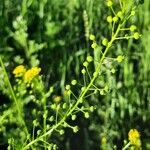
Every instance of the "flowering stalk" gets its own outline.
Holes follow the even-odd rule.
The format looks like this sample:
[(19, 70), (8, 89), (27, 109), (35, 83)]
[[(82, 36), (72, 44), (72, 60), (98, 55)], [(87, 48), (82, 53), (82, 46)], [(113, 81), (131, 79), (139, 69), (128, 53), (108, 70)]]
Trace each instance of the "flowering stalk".
[(108, 51), (112, 45), (113, 43), (116, 39), (119, 33), (119, 32), (124, 24), (125, 24), (126, 20), (126, 18), (122, 23), (118, 24), (118, 26), (110, 41), (107, 45), (103, 54), (100, 60), (96, 70), (91, 79), (90, 82), (79, 97), (78, 98), (76, 102), (70, 109), (70, 110), (67, 111), (63, 117), (58, 123), (53, 126), (52, 127), (51, 129), (42, 135), (38, 137), (34, 140), (29, 143), (23, 148), (24, 150), (28, 148), (35, 143), (42, 139), (46, 136), (48, 135), (50, 136), (54, 130), (61, 126), (65, 121), (72, 113), (77, 107), (81, 102), (86, 94), (89, 90), (90, 88), (91, 87), (98, 76), (100, 71), (101, 71), (101, 68), (106, 55)]
[[(41, 111), (43, 115), (43, 123), (42, 128), (43, 126), (42, 132), (37, 132), (37, 136), (34, 140), (34, 133), (35, 127), (39, 126), (37, 125), (36, 124), (36, 120), (33, 121), (33, 129), (32, 142), (29, 137), (27, 139), (29, 143), (25, 143), (22, 148), (24, 150), (28, 149), (31, 147), (33, 150), (32, 146), (39, 141), (45, 142), (44, 143), (44, 149), (46, 149), (47, 140), (47, 136), (51, 137), (51, 134), (55, 131), (59, 131), (59, 128), (64, 127), (68, 127), (72, 128), (74, 132), (77, 132), (77, 128), (70, 126), (66, 121), (70, 116), (73, 121), (76, 117), (75, 113), (79, 111), (83, 112), (86, 118), (90, 117), (89, 116), (88, 112), (84, 112), (82, 108), (81, 109), (78, 107), (80, 103), (83, 103), (83, 100), (92, 94), (87, 93), (91, 90), (92, 86), (93, 87), (97, 90), (99, 90), (101, 95), (104, 95), (105, 91), (107, 93), (109, 88), (106, 85), (102, 91), (94, 84), (94, 83), (102, 70), (102, 67), (105, 62), (104, 62), (107, 57), (106, 56), (108, 52), (112, 46), (115, 41), (122, 39), (126, 39), (133, 38), (138, 39), (140, 36), (138, 32), (135, 32), (133, 36), (131, 36), (119, 37), (120, 30), (121, 31), (126, 31), (131, 30), (129, 31), (134, 32), (136, 29), (135, 25), (129, 28), (123, 28), (127, 20), (132, 16), (134, 12), (130, 13), (130, 12), (123, 14), (125, 13), (122, 9), (122, 4), (121, 6), (121, 10), (117, 13), (114, 11), (113, 6), (113, 1), (109, 0), (107, 4), (111, 9), (113, 13), (114, 17), (110, 16), (107, 17), (107, 21), (111, 26), (112, 27), (111, 38), (110, 40), (106, 39), (107, 38), (103, 39), (102, 44), (105, 48), (104, 52), (101, 52), (101, 58), (98, 59), (98, 65), (94, 68), (96, 68), (96, 70), (91, 77), (89, 70), (88, 72), (88, 64), (93, 61), (93, 57), (92, 56), (88, 56), (86, 61), (83, 63), (84, 69), (82, 69), (81, 73), (82, 71), (83, 76), (86, 72), (89, 77), (89, 83), (87, 84), (85, 83), (86, 81), (85, 76), (84, 76), (84, 87), (82, 87), (80, 95), (77, 98), (75, 95), (70, 89), (70, 85), (66, 86), (67, 93), (69, 96), (69, 100), (66, 102), (69, 103), (69, 107), (65, 106), (66, 111), (62, 110), (62, 112), (60, 115), (61, 107), (60, 109), (60, 104), (52, 105), (55, 107), (51, 108), (56, 111), (55, 112), (56, 115), (55, 120), (53, 118), (54, 124), (51, 126), (46, 124), (50, 121), (52, 120), (48, 120), (48, 111), (47, 106), (46, 106), (48, 102), (47, 100), (50, 96), (51, 95), (46, 96), (46, 92), (44, 88), (44, 84), (42, 82), (41, 78), (38, 76), (41, 70), (40, 68), (36, 67), (32, 67), (31, 69), (27, 70), (26, 69), (23, 65), (17, 66), (13, 72), (14, 76), (16, 77), (20, 77), (15, 81), (19, 80), (22, 84), (23, 85), (25, 90), (30, 92), (29, 93), (29, 94), (33, 92), (32, 90), (33, 90), (38, 93), (39, 100), (40, 99), (43, 106)], [(20, 108), (12, 87), (9, 80), (4, 66), (1, 59), (1, 61), (2, 67), (5, 73), (7, 78), (10, 91), (15, 102), (20, 116), (22, 117), (22, 121), (25, 123), (21, 114)], [(95, 39), (94, 35), (90, 37), (90, 39), (94, 43), (90, 46), (95, 50), (98, 46)], [(114, 59), (116, 61), (120, 63), (124, 58), (124, 56), (118, 56), (118, 57)], [(71, 93), (76, 100), (77, 101), (75, 103), (70, 101), (70, 97)], [(130, 141), (124, 148), (123, 150), (127, 149), (130, 145), (131, 144), (135, 143)], [(78, 81), (74, 80), (70, 83), (74, 86), (77, 82)], [(29, 96), (34, 96), (34, 100), (38, 102), (38, 100), (34, 94)], [(63, 130), (62, 130), (58, 133), (63, 134)], [(26, 96), (26, 93), (21, 95)], [(28, 87), (30, 87), (29, 89), (28, 91)], [(41, 81), (41, 83), (38, 82)], [(20, 86), (19, 83), (18, 86)], [(35, 78), (38, 77), (40, 78)], [(20, 97), (23, 98), (25, 97)], [(50, 116), (53, 117), (55, 116)], [(37, 130), (40, 131), (42, 130)]]

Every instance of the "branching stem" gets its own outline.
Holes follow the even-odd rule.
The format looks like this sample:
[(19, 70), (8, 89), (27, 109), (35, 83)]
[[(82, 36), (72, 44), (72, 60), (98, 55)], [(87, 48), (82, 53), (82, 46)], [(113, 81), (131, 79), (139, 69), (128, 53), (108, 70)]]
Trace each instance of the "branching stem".
[(94, 73), (93, 77), (92, 77), (90, 82), (82, 93), (79, 97), (75, 104), (73, 104), (75, 105), (71, 107), (69, 111), (67, 111), (63, 118), (48, 131), (34, 140), (32, 141), (24, 147), (24, 150), (28, 148), (32, 145), (37, 142), (43, 138), (48, 135), (50, 136), (55, 129), (56, 129), (64, 123), (65, 121), (73, 112), (77, 108), (79, 104), (82, 100), (91, 87), (98, 76), (101, 69), (102, 63), (103, 65), (103, 60), (104, 60), (107, 53), (109, 49), (112, 45), (112, 44), (117, 37), (118, 34), (121, 28), (122, 24), (119, 24), (116, 31), (112, 37), (105, 50), (101, 58), (98, 66), (95, 73)]

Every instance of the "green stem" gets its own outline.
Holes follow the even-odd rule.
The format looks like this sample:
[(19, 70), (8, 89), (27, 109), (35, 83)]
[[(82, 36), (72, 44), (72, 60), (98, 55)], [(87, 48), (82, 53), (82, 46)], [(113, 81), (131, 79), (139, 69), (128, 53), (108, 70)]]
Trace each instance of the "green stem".
[(132, 36), (128, 36), (124, 37), (119, 37), (114, 40), (118, 40), (127, 39), (125, 40), (131, 39), (134, 37)]
[(18, 112), (18, 116), (20, 121), (25, 128), (25, 131), (27, 135), (29, 135), (28, 128), (27, 130), (26, 124), (21, 113), (20, 107), (21, 108), (19, 104), (13, 89), (11, 84), (6, 70), (2, 59), (0, 55), (0, 63), (3, 70), (4, 72), (4, 76), (5, 74), (7, 84), (12, 98), (14, 101)]
[[(46, 109), (47, 111), (46, 106), (46, 99), (44, 95), (44, 115), (45, 115), (43, 119), (43, 123), (44, 133), (46, 133), (46, 122), (47, 116)], [(46, 143), (44, 143), (44, 149), (46, 150)], [(47, 140), (45, 136), (44, 140), (46, 141)]]
[(129, 148), (130, 144), (131, 145), (130, 141), (129, 143), (125, 145), (125, 147), (121, 150), (127, 150), (125, 149)]
[(120, 5), (121, 9), (123, 8), (121, 0), (119, 0)]
[(114, 15), (116, 16), (116, 14), (112, 6), (111, 9)]
[(89, 84), (86, 88), (82, 94), (79, 98), (75, 105), (70, 110), (67, 114), (68, 117), (78, 105), (88, 91), (89, 89), (93, 84), (95, 80), (98, 76), (101, 69), (102, 64), (105, 57), (107, 53), (113, 42), (117, 36), (120, 30), (121, 25), (119, 24), (115, 34), (114, 35), (111, 40), (108, 44), (103, 54), (99, 64), (96, 70), (95, 74), (91, 80)]
[(23, 17), (26, 13), (27, 11), (27, 0), (23, 0), (22, 3), (22, 10), (21, 11)]
[(122, 24), (119, 24), (117, 29), (111, 40), (108, 44), (104, 52), (97, 68), (95, 74), (92, 78), (90, 82), (86, 88), (83, 92), (79, 97), (77, 101), (73, 107), (68, 111), (67, 112), (61, 120), (48, 131), (47, 132), (36, 139), (32, 141), (24, 147), (24, 150), (28, 148), (32, 145), (37, 142), (41, 139), (48, 135), (51, 135), (51, 133), (65, 122), (66, 118), (68, 118), (76, 108), (84, 97), (90, 88), (93, 84), (95, 80), (98, 76), (101, 69), (102, 63), (103, 65), (103, 60), (104, 60), (107, 53), (109, 49), (112, 45), (112, 44), (116, 38), (121, 28)]
[(1, 57), (0, 58), (0, 63), (4, 72), (4, 76), (5, 74), (7, 84), (10, 91), (10, 93), (12, 97), (12, 98), (14, 101), (16, 105), (17, 109), (19, 115), (21, 115), (21, 113), (19, 105), (16, 97), (10, 82), (9, 79), (8, 75), (5, 68), (4, 64)]

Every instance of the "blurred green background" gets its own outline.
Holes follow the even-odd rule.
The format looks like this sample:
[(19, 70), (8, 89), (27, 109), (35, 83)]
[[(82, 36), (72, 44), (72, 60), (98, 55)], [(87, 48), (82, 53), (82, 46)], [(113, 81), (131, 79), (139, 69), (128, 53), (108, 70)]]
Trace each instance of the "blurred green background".
[[(106, 22), (106, 16), (112, 13), (105, 5), (104, 0), (14, 0), (0, 0), (0, 54), (3, 58), (6, 67), (11, 79), (12, 84), (14, 83), (12, 73), (13, 68), (20, 64), (24, 64), (27, 66), (34, 66), (39, 65), (42, 69), (43, 79), (47, 88), (51, 85), (55, 85), (56, 88), (55, 95), (63, 95), (65, 84), (75, 78), (80, 81), (82, 78), (80, 73), (82, 68), (81, 65), (88, 54), (93, 55), (97, 59), (98, 54), (91, 49), (91, 43), (89, 40), (89, 34), (94, 34), (99, 45), (101, 44), (101, 40), (109, 35), (109, 30), (110, 28)], [(87, 121), (81, 116), (77, 119), (80, 130), (76, 135), (69, 130), (66, 130), (65, 135), (61, 138), (56, 136), (54, 140), (56, 144), (58, 144), (61, 149), (70, 150), (74, 149), (79, 150), (83, 150), (100, 149), (102, 143), (102, 138), (106, 137), (108, 150), (116, 144), (120, 150), (123, 143), (123, 139), (127, 139), (127, 133), (132, 128), (137, 128), (140, 132), (144, 150), (150, 149), (150, 49), (150, 0), (145, 0), (144, 4), (139, 6), (138, 10), (134, 18), (130, 20), (130, 24), (135, 24), (142, 35), (141, 39), (137, 41), (132, 39), (127, 41), (118, 42), (115, 50), (108, 53), (110, 56), (114, 57), (120, 54), (125, 55), (126, 59), (122, 64), (116, 67), (116, 73), (112, 76), (109, 71), (106, 74), (102, 81), (107, 81), (111, 88), (111, 92), (104, 96), (92, 96), (90, 101), (86, 102), (93, 105), (97, 108)], [(7, 95), (8, 95), (3, 78), (2, 71), (0, 77), (0, 117), (3, 115), (4, 105), (8, 105), (11, 103)], [(7, 130), (6, 133), (0, 132), (0, 149), (6, 149), (7, 145)], [(0, 124), (0, 129), (4, 125)], [(94, 71), (93, 67), (90, 71)]]

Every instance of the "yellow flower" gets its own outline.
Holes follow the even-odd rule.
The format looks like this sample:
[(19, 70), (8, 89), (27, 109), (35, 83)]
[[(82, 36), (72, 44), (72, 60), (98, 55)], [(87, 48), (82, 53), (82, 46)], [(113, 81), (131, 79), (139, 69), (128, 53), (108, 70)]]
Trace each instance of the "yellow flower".
[(128, 137), (131, 144), (139, 148), (141, 147), (140, 133), (135, 129), (131, 129), (128, 134)]
[(41, 68), (35, 67), (32, 68), (26, 71), (25, 76), (24, 74), (24, 78), (25, 82), (31, 82), (32, 79), (38, 75), (39, 75), (39, 74), (41, 70)]
[(21, 76), (25, 73), (26, 70), (24, 66), (22, 65), (20, 65), (16, 67), (13, 71), (13, 73), (16, 77)]
[(103, 144), (106, 144), (107, 142), (107, 141), (106, 137), (103, 136), (101, 140), (102, 145)]
[(62, 97), (60, 96), (54, 96), (54, 99), (53, 99), (55, 103), (59, 103), (62, 99)]

